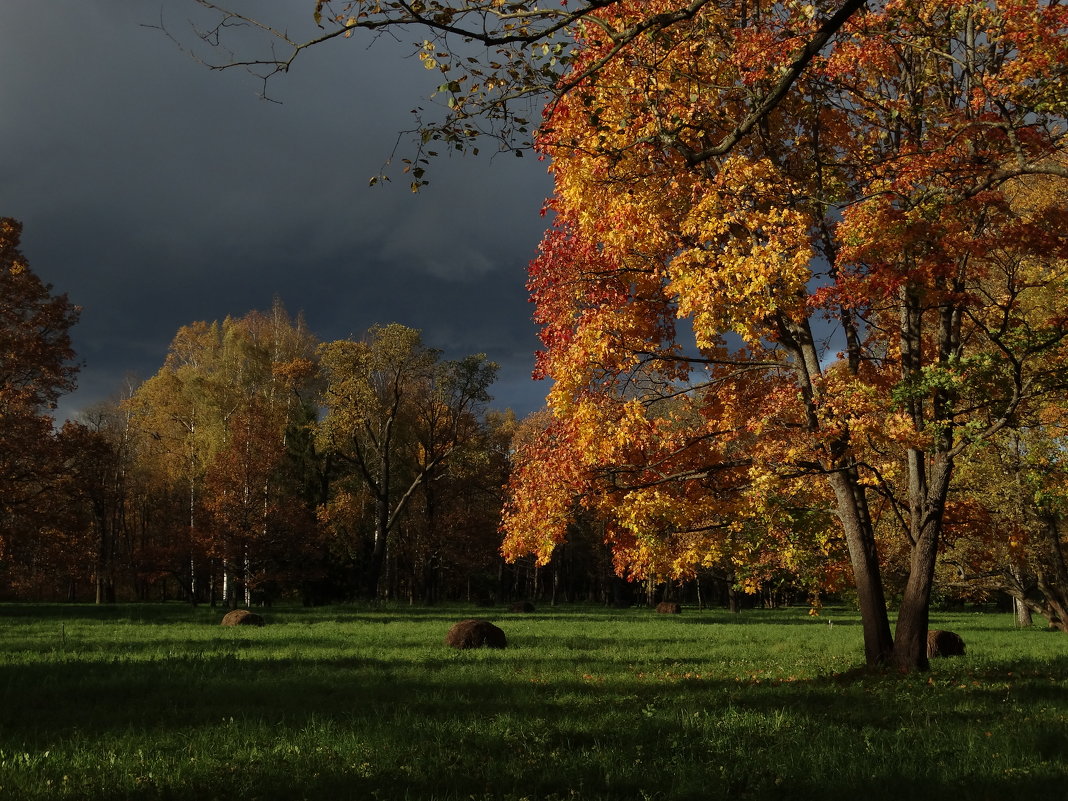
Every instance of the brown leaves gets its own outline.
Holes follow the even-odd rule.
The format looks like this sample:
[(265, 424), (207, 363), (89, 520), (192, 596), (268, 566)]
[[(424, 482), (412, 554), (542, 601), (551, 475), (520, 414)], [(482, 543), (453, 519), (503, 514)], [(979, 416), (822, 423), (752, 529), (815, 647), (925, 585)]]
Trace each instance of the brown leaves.
[(49, 503), (49, 491), (62, 478), (64, 453), (54, 431), (50, 412), (61, 394), (73, 389), (77, 366), (70, 364), (73, 356), (68, 329), (77, 321), (78, 311), (64, 296), (56, 296), (30, 269), (19, 248), (21, 224), (11, 218), (0, 218), (0, 553), (4, 548), (4, 540), (15, 534), (32, 540), (40, 526), (51, 519), (54, 505)]
[(64, 295), (52, 296), (51, 289), (34, 274), (19, 250), (21, 224), (11, 218), (0, 218), (0, 412), (35, 413), (40, 410), (52, 408), (59, 395), (73, 389), (77, 367), (69, 363), (74, 357), (68, 330), (77, 322), (79, 311)]

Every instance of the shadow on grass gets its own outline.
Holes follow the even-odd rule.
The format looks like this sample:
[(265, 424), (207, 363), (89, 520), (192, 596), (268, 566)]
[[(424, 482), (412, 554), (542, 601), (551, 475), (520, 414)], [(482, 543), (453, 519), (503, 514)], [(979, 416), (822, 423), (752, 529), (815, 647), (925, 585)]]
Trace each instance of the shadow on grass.
[(644, 675), (607, 656), (585, 663), (586, 676), (574, 669), (581, 654), (562, 646), (557, 653), (540, 646), (501, 652), (425, 651), (423, 658), (382, 658), (365, 652), (327, 658), (260, 658), (255, 651), (279, 643), (245, 639), (246, 652), (195, 652), (147, 661), (121, 658), (0, 666), (0, 750), (87, 750), (129, 739), (164, 755), (196, 753), (197, 763), (139, 788), (87, 791), (87, 798), (367, 798), (474, 798), (855, 799), (941, 798), (950, 793), (969, 799), (1056, 798), (1068, 776), (1063, 750), (1068, 693), (1068, 656), (989, 668), (977, 674), (950, 663), (924, 677), (865, 672), (803, 681), (738, 680), (678, 675), (690, 660), (671, 659), (673, 673)]
[(1063, 798), (1063, 775), (1057, 774), (1038, 776), (1009, 772), (1002, 778), (974, 781), (940, 780), (934, 776), (915, 778), (876, 775), (857, 779), (839, 778), (819, 783), (804, 779), (772, 781), (750, 778), (735, 770), (723, 771), (713, 762), (705, 780), (691, 778), (691, 771), (677, 775), (669, 784), (657, 786), (628, 774), (614, 777), (595, 775), (563, 776), (550, 765), (504, 775), (487, 761), (477, 762), (461, 783), (446, 777), (413, 777), (400, 772), (385, 782), (375, 777), (366, 778), (350, 770), (323, 765), (307, 777), (293, 770), (290, 762), (279, 761), (256, 767), (256, 781), (239, 781), (231, 769), (201, 770), (177, 787), (150, 783), (133, 793), (124, 789), (92, 796), (100, 801), (127, 801), (145, 798), (181, 801), (224, 798), (224, 794), (261, 801), (361, 801), (365, 799), (438, 801), (627, 801), (631, 799), (648, 801), (856, 801), (857, 797), (870, 801), (943, 801), (947, 798), (961, 798), (970, 801), (1028, 801)]

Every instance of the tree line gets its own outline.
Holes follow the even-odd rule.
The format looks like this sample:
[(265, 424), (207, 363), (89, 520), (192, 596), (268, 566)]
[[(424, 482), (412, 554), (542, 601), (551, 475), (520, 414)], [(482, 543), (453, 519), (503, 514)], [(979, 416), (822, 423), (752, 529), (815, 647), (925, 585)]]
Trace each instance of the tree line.
[[(277, 299), (270, 310), (183, 326), (175, 335), (161, 369), (147, 381), (130, 383), (118, 399), (92, 407), (57, 429), (50, 413), (61, 394), (75, 387), (69, 331), (80, 311), (37, 279), (18, 248), (20, 225), (2, 220), (0, 289), (0, 575), (5, 599), (176, 600), (227, 605), (265, 603), (281, 598), (317, 603), (358, 598), (386, 598), (425, 604), (447, 599), (577, 601), (625, 604), (670, 600), (741, 607), (851, 597), (848, 554), (833, 517), (812, 482), (773, 492), (768, 503), (740, 493), (750, 511), (729, 496), (753, 481), (694, 488), (647, 450), (642, 457), (667, 480), (653, 483), (670, 505), (646, 508), (628, 468), (602, 474), (603, 485), (580, 492), (560, 476), (579, 440), (562, 436), (558, 419), (547, 409), (521, 420), (489, 407), (496, 366), (481, 354), (448, 361), (413, 329), (396, 324), (371, 327), (362, 338), (323, 343)], [(950, 601), (1013, 597), (1023, 619), (1036, 612), (1063, 629), (1068, 613), (1063, 516), (1068, 499), (1060, 404), (1043, 404), (958, 464), (960, 487), (948, 504), (936, 591)], [(566, 521), (566, 540), (545, 554), (507, 538), (501, 557), (501, 513), (522, 515), (525, 503), (550, 534), (557, 513)], [(893, 515), (879, 519), (882, 567), (892, 602), (906, 587), (908, 547), (893, 537)], [(706, 515), (709, 501), (732, 512), (731, 526), (682, 543), (667, 515)], [(623, 511), (641, 515), (646, 542), (624, 543), (611, 528)], [(761, 439), (751, 433), (745, 442), (748, 465)], [(666, 403), (673, 414), (685, 411), (684, 394)], [(622, 445), (650, 448), (634, 430)], [(674, 447), (667, 433), (659, 434), (658, 448)]]
[(364, 595), (433, 600), (452, 590), (457, 576), (493, 576), (497, 509), (505, 473), (511, 416), (485, 410), (496, 367), (481, 355), (451, 362), (423, 343), (419, 332), (396, 324), (372, 328), (363, 339), (319, 344), (299, 316), (292, 319), (279, 300), (270, 311), (181, 327), (160, 370), (145, 382), (128, 387), (123, 399), (95, 406), (52, 436), (42, 427), (20, 449), (34, 454), (42, 472), (21, 482), (35, 487), (37, 504), (21, 503), (22, 516), (4, 526), (4, 571), (13, 594), (109, 600), (173, 598), (233, 605), (296, 594), (310, 602)]
[(278, 298), (269, 310), (185, 325), (176, 332), (159, 372), (144, 381), (128, 381), (112, 401), (99, 403), (59, 426), (53, 416), (59, 397), (75, 388), (77, 367), (69, 333), (81, 310), (36, 277), (20, 249), (21, 223), (0, 219), (0, 599), (93, 601), (172, 600), (233, 606), (296, 600), (314, 604), (363, 598), (425, 603), (459, 599), (484, 602), (544, 597), (548, 600), (605, 600), (613, 590), (612, 567), (603, 544), (591, 538), (561, 554), (552, 569), (539, 569), (529, 558), (507, 563), (500, 554), (500, 513), (517, 437), (535, 424), (489, 406), (497, 366), (480, 353), (453, 360), (423, 341), (420, 331), (398, 324), (374, 325), (361, 337), (322, 343)]

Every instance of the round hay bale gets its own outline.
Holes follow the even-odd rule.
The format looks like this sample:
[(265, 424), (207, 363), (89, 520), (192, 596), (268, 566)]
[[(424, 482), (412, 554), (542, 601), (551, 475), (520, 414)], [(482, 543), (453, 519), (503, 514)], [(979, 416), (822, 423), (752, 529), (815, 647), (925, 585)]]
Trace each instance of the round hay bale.
[(665, 602), (659, 602), (656, 608), (656, 612), (660, 614), (681, 614), (681, 604), (674, 602)]
[(451, 627), (445, 638), (445, 644), (458, 649), (467, 649), (483, 647), (498, 648), (505, 648), (507, 644), (506, 636), (502, 630), (487, 620), (475, 619), (459, 621)]
[(262, 616), (245, 609), (237, 609), (229, 612), (224, 616), (221, 622), (221, 626), (237, 626), (241, 625), (264, 626), (265, 622)]
[(534, 605), (528, 601), (521, 601), (510, 604), (509, 609), (510, 612), (525, 613), (532, 613), (536, 611)]
[(940, 630), (930, 630), (927, 637), (927, 658), (958, 656), (965, 656), (965, 645), (963, 639), (955, 632)]

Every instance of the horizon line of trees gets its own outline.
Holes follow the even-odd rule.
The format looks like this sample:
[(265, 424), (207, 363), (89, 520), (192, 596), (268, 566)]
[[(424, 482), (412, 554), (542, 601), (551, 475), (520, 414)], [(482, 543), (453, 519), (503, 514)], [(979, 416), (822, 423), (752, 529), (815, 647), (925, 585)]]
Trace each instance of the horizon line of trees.
[[(18, 249), (19, 223), (3, 218), (0, 250), (0, 600), (178, 600), (233, 606), (296, 598), (308, 604), (377, 597), (427, 605), (441, 600), (648, 603), (665, 599), (742, 608), (851, 597), (847, 554), (831, 511), (814, 506), (821, 498), (778, 495), (780, 529), (740, 519), (730, 549), (684, 555), (699, 562), (687, 577), (674, 576), (671, 563), (654, 561), (643, 575), (629, 574), (608, 537), (602, 505), (620, 486), (570, 496), (568, 538), (547, 558), (517, 549), (501, 554), (501, 511), (517, 469), (524, 470), (533, 448), (566, 448), (545, 410), (522, 419), (489, 407), (497, 367), (481, 353), (452, 361), (424, 342), (419, 331), (396, 324), (371, 327), (362, 338), (322, 343), (277, 299), (270, 310), (180, 328), (159, 371), (146, 381), (128, 384), (121, 399), (96, 406), (56, 430), (50, 411), (76, 378), (69, 332), (80, 311), (36, 278)], [(1068, 572), (1065, 568), (1065, 444), (1060, 406), (1048, 406), (1037, 416), (1020, 420), (959, 464), (959, 488), (950, 498), (938, 568), (938, 599), (951, 602), (1012, 598), (1025, 624), (1034, 612), (1063, 630), (1068, 616)], [(907, 577), (908, 547), (894, 547), (892, 516), (882, 517), (882, 557), (889, 598), (900, 598)], [(650, 517), (650, 537), (666, 536)]]
[(18, 248), (21, 225), (5, 218), (0, 334), (0, 600), (132, 601), (172, 600), (233, 606), (291, 599), (313, 604), (361, 598), (383, 598), (425, 603), (464, 598), (483, 602), (535, 597), (605, 599), (613, 592), (610, 561), (603, 546), (570, 550), (551, 580), (528, 559), (507, 564), (500, 555), (498, 525), (517, 422), (513, 413), (489, 408), (497, 366), (482, 353), (451, 361), (423, 341), (420, 331), (397, 324), (374, 325), (360, 338), (323, 343), (277, 299), (270, 310), (180, 327), (159, 371), (145, 381), (128, 381), (119, 398), (93, 406), (58, 428), (51, 414), (60, 395), (73, 389), (77, 370), (68, 332), (81, 311), (34, 276)]
[(299, 315), (293, 319), (277, 299), (270, 311), (183, 326), (176, 334), (161, 370), (144, 382), (129, 386), (121, 400), (97, 405), (63, 428), (58, 438), (67, 445), (65, 482), (52, 486), (52, 499), (65, 498), (66, 514), (37, 536), (8, 537), (4, 566), (10, 595), (112, 600), (170, 598), (232, 606), (296, 595), (309, 604), (358, 596), (435, 601), (497, 578), (496, 512), (506, 475), (508, 438), (515, 416), (486, 408), (497, 366), (481, 354), (454, 361), (423, 343), (420, 332), (397, 324), (371, 327), (362, 338), (320, 344)]

